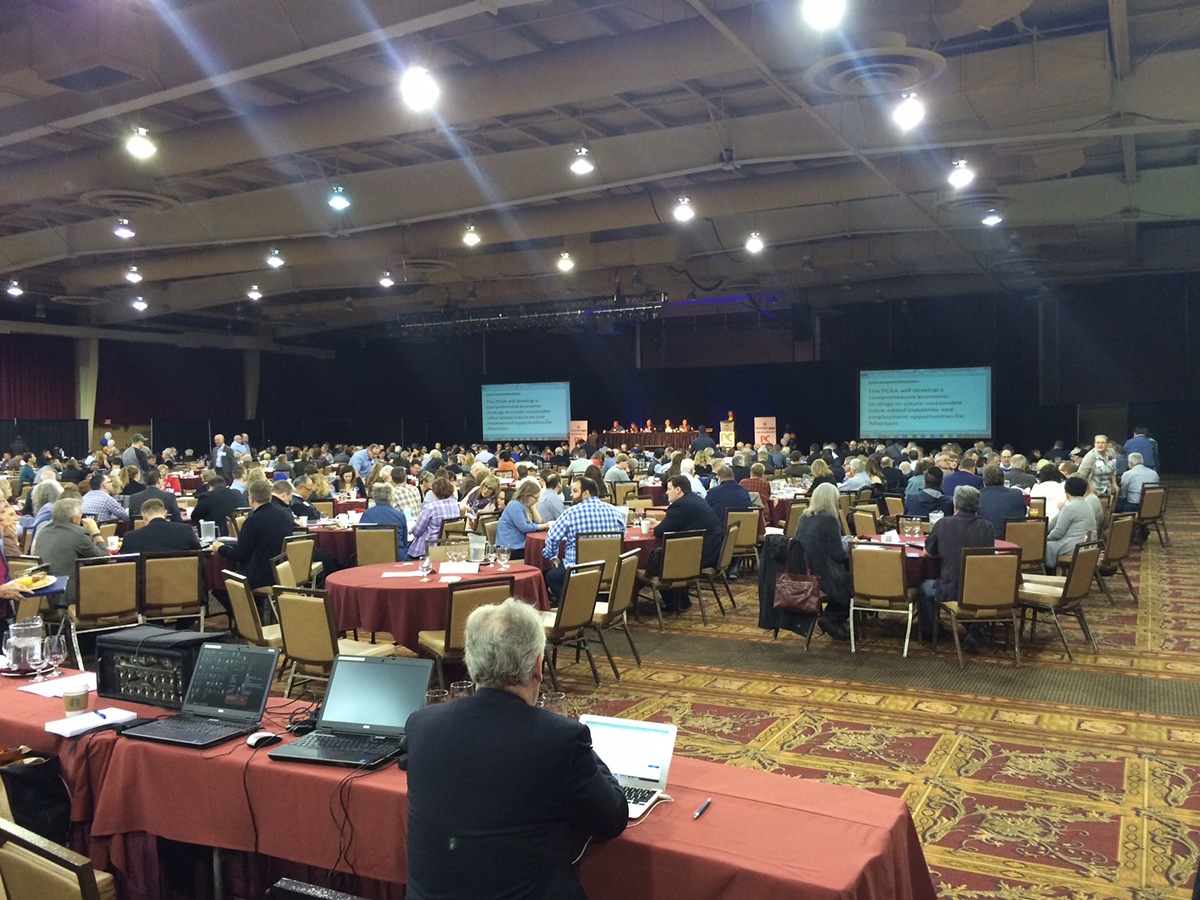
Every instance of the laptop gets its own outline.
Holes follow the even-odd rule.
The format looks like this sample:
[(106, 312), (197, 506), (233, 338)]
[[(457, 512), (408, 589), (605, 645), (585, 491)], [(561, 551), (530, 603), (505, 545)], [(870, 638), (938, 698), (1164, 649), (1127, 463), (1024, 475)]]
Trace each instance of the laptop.
[(423, 706), (433, 666), (432, 659), (338, 656), (333, 664), (324, 702), (314, 731), (268, 752), (271, 759), (368, 768), (377, 766), (401, 752), (407, 718)]
[(666, 787), (670, 763), (673, 755), (677, 730), (676, 725), (581, 714), (579, 721), (589, 727), (594, 751), (608, 767), (624, 791), (629, 805), (629, 819), (636, 819), (648, 810), (662, 795)]
[(278, 664), (280, 649), (229, 644), (206, 643), (201, 646), (180, 713), (123, 730), (126, 737), (200, 748), (206, 748), (255, 731), (260, 725)]

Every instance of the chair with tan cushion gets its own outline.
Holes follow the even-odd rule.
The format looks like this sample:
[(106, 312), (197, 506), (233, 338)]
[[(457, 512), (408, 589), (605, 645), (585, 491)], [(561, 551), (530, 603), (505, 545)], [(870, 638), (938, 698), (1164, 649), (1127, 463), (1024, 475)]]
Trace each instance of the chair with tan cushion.
[(600, 587), (600, 593), (607, 593), (615, 572), (617, 561), (622, 551), (624, 532), (581, 532), (576, 535), (576, 562), (581, 563), (602, 562), (604, 566)]
[(323, 573), (323, 563), (314, 561), (315, 539), (305, 532), (284, 538), (283, 548), (294, 575), (298, 581), (302, 579), (311, 587), (316, 587), (317, 578)]
[(338, 637), (332, 608), (324, 591), (278, 585), (273, 590), (280, 621), (283, 651), (292, 662), (284, 694), (288, 697), (295, 681), (328, 680), (334, 658), (339, 655), (351, 656), (386, 657), (397, 655), (395, 644), (377, 644)]
[(613, 501), (615, 505), (620, 506), (626, 505), (628, 500), (636, 498), (638, 493), (639, 487), (636, 483), (630, 482), (626, 483), (622, 482), (612, 484), (613, 492)]
[(255, 597), (249, 585), (249, 579), (245, 576), (229, 570), (222, 570), (232, 609), (235, 629), (238, 635), (249, 644), (256, 646), (271, 647), (282, 647), (281, 627), (277, 624), (263, 626)]
[(727, 521), (725, 532), (717, 564), (713, 567), (702, 568), (700, 574), (706, 579), (723, 615), (724, 609), (715, 581), (719, 576), (725, 588), (732, 607), (736, 609), (736, 604), (727, 579), (726, 571), (732, 563), (739, 532), (741, 527), (740, 523)]
[(98, 527), (99, 533), (106, 539), (117, 536), (116, 535), (118, 524), (117, 522), (108, 522), (110, 523), (99, 524)]
[(24, 575), (30, 570), (43, 564), (39, 557), (31, 555), (13, 556), (7, 560), (8, 564), (10, 579), (15, 579)]
[(1046, 518), (1047, 499), (1044, 497), (1030, 497), (1029, 510), (1031, 516)]
[(90, 859), (5, 819), (0, 817), (0, 897), (9, 900), (116, 900), (117, 893), (112, 874), (93, 870)]
[(615, 574), (610, 588), (607, 602), (601, 601), (596, 603), (592, 621), (587, 627), (596, 633), (618, 681), (622, 678), (604, 637), (604, 631), (618, 629), (623, 631), (634, 655), (637, 667), (641, 668), (642, 663), (627, 622), (627, 613), (634, 600), (637, 576), (638, 550), (631, 550), (619, 556)]
[(915, 615), (916, 588), (907, 586), (905, 576), (905, 552), (903, 544), (891, 545), (864, 542), (851, 544), (851, 562), (852, 592), (849, 617), (850, 627), (851, 651), (856, 653), (856, 613), (870, 612), (880, 615), (905, 616), (906, 622), (903, 656), (907, 657)]
[[(494, 536), (495, 530), (498, 526), (499, 514), (493, 513), (480, 513), (475, 520), (475, 533), (485, 536), (487, 543), (494, 544)], [(492, 535), (491, 539), (487, 538), (489, 526), (492, 526)]]
[(896, 518), (904, 515), (904, 497), (900, 495), (889, 494), (885, 494), (884, 499), (887, 510), (887, 515)]
[(441, 540), (428, 542), (426, 546), (426, 555), (431, 562), (443, 562), (449, 560), (449, 553), (453, 550), (469, 550), (469, 540), (466, 535), (451, 534)]
[(1005, 519), (1004, 540), (1018, 545), (1020, 552), (1022, 569), (1029, 569), (1038, 574), (1043, 573), (1047, 527), (1046, 517), (1031, 517)]
[(562, 590), (562, 599), (557, 609), (541, 612), (549, 654), (542, 659), (548, 669), (554, 690), (560, 690), (557, 674), (557, 661), (559, 648), (566, 646), (575, 648), (577, 660), (581, 651), (586, 653), (596, 685), (601, 683), (591, 650), (586, 638), (585, 629), (593, 621), (600, 586), (605, 566), (603, 560), (576, 564), (566, 567), (566, 575)]
[(501, 603), (513, 595), (514, 576), (460, 582), (449, 585), (446, 613), (446, 625), (444, 629), (418, 632), (418, 655), (434, 658), (440, 686), (445, 687), (443, 663), (447, 660), (457, 661), (463, 659), (466, 620), (472, 611), (481, 606)]
[(726, 509), (724, 525), (726, 529), (731, 524), (738, 524), (737, 542), (733, 551), (733, 559), (741, 561), (743, 565), (750, 564), (757, 565), (759, 538), (759, 526), (762, 519), (762, 514), (760, 510), (751, 508), (745, 509)]
[(354, 529), (356, 553), (356, 565), (361, 566), (392, 563), (398, 562), (397, 525), (380, 523), (379, 524), (357, 525)]
[[(1017, 602), (1018, 587), (1020, 582), (1020, 554), (993, 548), (965, 548), (962, 552), (958, 600), (937, 604), (936, 613), (940, 617), (944, 613), (948, 614), (960, 669), (964, 664), (958, 626), (986, 623), (993, 627), (997, 623), (1012, 626), (1016, 666), (1020, 665), (1020, 623)], [(938, 639), (935, 627), (933, 649), (936, 654)]]
[(139, 558), (137, 554), (111, 556), (76, 560), (75, 584), (76, 600), (67, 610), (72, 643), (77, 665), (82, 669), (83, 663), (78, 641), (78, 633), (105, 631), (141, 624), (139, 609)]
[(839, 508), (839, 517), (842, 534), (846, 535), (850, 534), (849, 524), (851, 507), (851, 494), (839, 492), (838, 500)]
[(335, 515), (335, 503), (331, 500), (320, 500), (310, 499), (310, 503), (318, 512), (323, 519), (332, 519)]
[(197, 616), (199, 620), (198, 630), (203, 632), (209, 597), (203, 583), (203, 552), (197, 550), (141, 553), (141, 616), (143, 621), (166, 620)]
[(138, 530), (146, 525), (146, 520), (140, 516), (132, 520), (132, 530)]
[(1098, 583), (1110, 601), (1115, 602), (1106, 580), (1107, 575), (1121, 574), (1135, 602), (1140, 602), (1124, 563), (1131, 549), (1136, 517), (1136, 513), (1115, 513), (1111, 518), (1104, 544), (1104, 551), (1098, 564), (1095, 576)]
[(653, 506), (653, 500), (646, 498), (631, 497), (627, 499), (624, 505), (628, 507), (631, 511), (638, 510), (647, 511)]
[(466, 519), (460, 515), (459, 517), (449, 518), (442, 521), (439, 533), (439, 539), (444, 539), (449, 535), (466, 535)]
[(1143, 488), (1136, 521), (1136, 525), (1144, 527), (1152, 526), (1159, 538), (1161, 546), (1165, 548), (1169, 543), (1169, 536), (1164, 518), (1167, 498), (1167, 488), (1163, 486), (1147, 486)]
[(862, 506), (854, 508), (853, 515), (854, 533), (858, 536), (878, 535), (877, 518), (877, 509), (872, 506)]
[(691, 592), (694, 588), (704, 625), (708, 624), (699, 582), (702, 564), (704, 532), (700, 531), (666, 533), (663, 538), (662, 567), (660, 575), (648, 576), (644, 569), (639, 569), (637, 579), (639, 591), (649, 588), (661, 631), (666, 631), (659, 600), (662, 590), (685, 589)]
[(1018, 593), (1018, 603), (1021, 610), (1022, 630), (1026, 610), (1033, 611), (1030, 640), (1034, 640), (1038, 612), (1049, 613), (1067, 651), (1069, 660), (1073, 662), (1074, 658), (1059, 619), (1059, 614), (1071, 615), (1076, 618), (1086, 639), (1090, 642), (1094, 652), (1098, 652), (1098, 646), (1086, 620), (1083, 608), (1084, 601), (1090, 591), (1096, 569), (1103, 551), (1103, 542), (1094, 541), (1079, 544), (1075, 549), (1066, 576), (1024, 574)]
[[(275, 574), (275, 584), (287, 587), (297, 587), (301, 586), (298, 581), (285, 552), (271, 559)], [(262, 596), (265, 588), (259, 588), (254, 593)], [(267, 588), (269, 595), (273, 596), (273, 588)]]
[(795, 538), (798, 532), (798, 526), (801, 518), (808, 505), (807, 499), (801, 498), (795, 498), (791, 503), (786, 520), (778, 523), (784, 530), (784, 535), (790, 538)]

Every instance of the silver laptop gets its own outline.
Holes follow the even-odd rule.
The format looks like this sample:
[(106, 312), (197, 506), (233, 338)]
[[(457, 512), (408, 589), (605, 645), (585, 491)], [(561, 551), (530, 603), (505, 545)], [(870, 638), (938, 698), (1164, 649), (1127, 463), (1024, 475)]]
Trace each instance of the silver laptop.
[(581, 715), (578, 720), (589, 727), (594, 751), (608, 767), (623, 789), (629, 805), (629, 818), (637, 819), (660, 798), (665, 790), (676, 738), (677, 727), (671, 724), (588, 715)]
[(204, 643), (200, 650), (180, 713), (126, 729), (122, 733), (127, 737), (201, 748), (206, 748), (255, 731), (260, 725), (278, 663), (279, 649), (228, 644)]
[(401, 752), (407, 718), (423, 706), (433, 665), (432, 660), (425, 659), (340, 656), (335, 659), (316, 728), (313, 732), (268, 752), (271, 759), (360, 767), (376, 766)]

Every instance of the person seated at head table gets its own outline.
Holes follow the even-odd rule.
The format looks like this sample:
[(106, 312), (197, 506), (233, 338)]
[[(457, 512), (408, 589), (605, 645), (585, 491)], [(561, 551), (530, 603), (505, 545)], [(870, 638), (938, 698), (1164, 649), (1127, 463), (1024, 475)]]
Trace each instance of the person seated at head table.
[(153, 498), (145, 501), (141, 506), (141, 516), (145, 524), (141, 528), (131, 531), (124, 536), (121, 546), (121, 553), (137, 553), (200, 550), (200, 545), (196, 532), (188, 525), (169, 521), (167, 507), (161, 500)]

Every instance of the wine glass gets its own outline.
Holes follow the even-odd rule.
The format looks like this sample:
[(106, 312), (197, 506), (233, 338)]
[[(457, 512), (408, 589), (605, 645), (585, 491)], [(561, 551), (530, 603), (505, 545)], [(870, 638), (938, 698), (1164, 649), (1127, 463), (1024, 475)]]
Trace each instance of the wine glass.
[(494, 547), (490, 544), (485, 544), (483, 555), (483, 566), (489, 566), (493, 564), (495, 557), (495, 552)]
[(500, 564), (500, 569), (503, 571), (508, 569), (508, 564), (510, 557), (510, 550), (507, 546), (497, 545), (495, 550), (497, 562)]
[(427, 554), (421, 558), (419, 565), (419, 570), (423, 576), (421, 580), (425, 582), (431, 581), (430, 576), (433, 570), (433, 562), (429, 558)]
[(425, 697), (425, 701), (426, 705), (434, 705), (449, 702), (450, 698), (449, 690), (441, 689), (431, 689), (426, 692)]
[(51, 678), (59, 677), (61, 673), (57, 667), (66, 659), (66, 641), (62, 635), (52, 635), (45, 638), (43, 642), (43, 660), (50, 665), (51, 670), (46, 677)]

